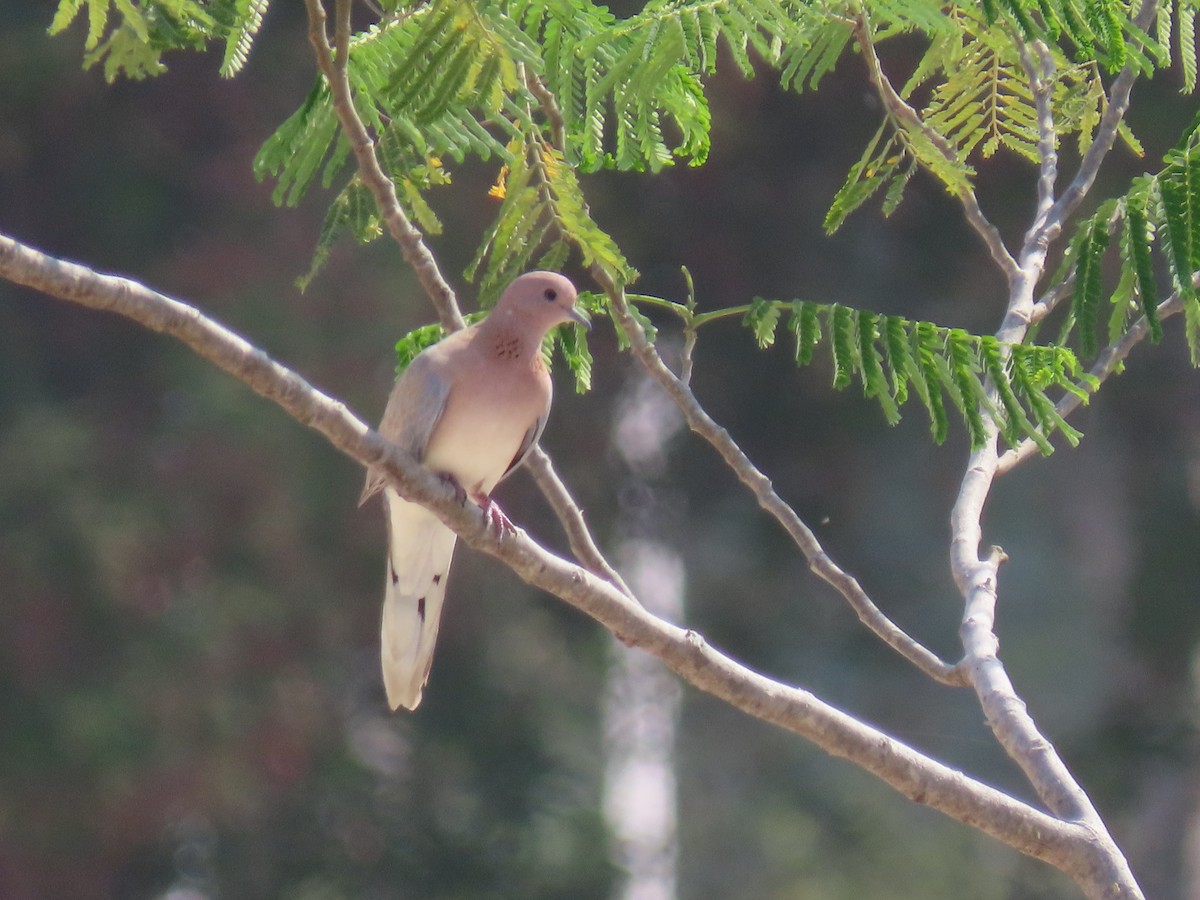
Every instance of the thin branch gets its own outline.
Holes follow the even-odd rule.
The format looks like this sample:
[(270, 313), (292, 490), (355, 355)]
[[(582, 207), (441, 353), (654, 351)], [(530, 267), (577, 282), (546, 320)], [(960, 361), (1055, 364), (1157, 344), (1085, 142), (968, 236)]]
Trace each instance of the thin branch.
[[(1095, 132), (1074, 179), (1045, 217), (1037, 240), (1048, 244), (1057, 238), (1064, 224), (1091, 189), (1102, 163), (1114, 144), (1121, 123), (1129, 107), (1131, 91), (1136, 78), (1136, 70), (1128, 63), (1114, 81), (1111, 88), (1108, 105)], [(1142, 30), (1148, 29), (1157, 12), (1158, 4), (1155, 0), (1144, 0), (1134, 23)]]
[(617, 570), (611, 566), (597, 546), (583, 517), (582, 511), (557, 473), (550, 457), (540, 446), (535, 446), (524, 464), (550, 504), (566, 533), (572, 552), (578, 561), (593, 574), (612, 584), (624, 594), (632, 599), (634, 595)]
[[(897, 92), (883, 71), (865, 17), (860, 15), (855, 21), (854, 33), (868, 67), (869, 77), (886, 109), (893, 115), (921, 131), (949, 162), (957, 161), (957, 155), (940, 133), (928, 126), (920, 116)], [(993, 260), (1010, 283), (1018, 275), (1018, 265), (1005, 246), (998, 230), (984, 214), (972, 190), (960, 190), (955, 193), (963, 208), (965, 218), (986, 246)]]
[(552, 93), (543, 80), (534, 73), (522, 66), (527, 86), (546, 116), (550, 127), (552, 144), (558, 149), (565, 152), (566, 144), (566, 130), (564, 117)]
[(391, 235), (400, 247), (403, 257), (411, 267), (436, 310), (443, 326), (450, 332), (466, 327), (455, 296), (418, 229), (411, 222), (399, 203), (394, 184), (380, 166), (373, 141), (355, 107), (347, 70), (349, 59), (349, 21), (350, 3), (346, 0), (337, 0), (335, 31), (336, 55), (330, 45), (327, 30), (326, 15), (322, 0), (306, 0), (309, 24), (308, 34), (320, 69), (329, 87), (333, 107), (355, 156), (360, 177), (373, 196)]
[(685, 680), (750, 715), (785, 728), (876, 775), (900, 793), (990, 835), (1016, 849), (1067, 872), (1095, 896), (1107, 896), (1102, 889), (1112, 874), (1108, 858), (1097, 850), (1096, 835), (1088, 825), (1061, 821), (937, 762), (819, 700), (810, 693), (778, 683), (752, 671), (709, 646), (700, 635), (657, 618), (611, 584), (539, 547), (521, 529), (497, 537), (480, 508), (459, 502), (444, 482), (359, 420), (342, 403), (322, 393), (238, 335), (188, 305), (127, 279), (97, 273), (85, 267), (47, 256), (0, 233), (0, 277), (94, 309), (117, 313), (156, 331), (175, 336), (202, 357), (276, 403), (295, 420), (320, 432), (333, 446), (358, 463), (386, 473), (392, 485), (406, 497), (429, 507), (469, 545), (503, 561), (527, 582), (555, 594), (605, 626), (626, 643), (655, 655)]
[(1035, 301), (1031, 315), (1031, 324), (1036, 324), (1045, 318), (1064, 300), (1071, 296), (1075, 281), (1075, 272), (1071, 271), (1065, 278), (1050, 287), (1042, 297)]
[[(1149, 335), (1149, 321), (1143, 316), (1116, 342), (1105, 348), (1097, 357), (1089, 373), (1101, 383), (1118, 370), (1133, 348)], [(1038, 449), (1032, 440), (1026, 439), (1000, 456), (996, 469), (997, 477), (1006, 474), (1037, 453)], [(1158, 320), (1164, 320), (1182, 311), (1184, 307), (1182, 298), (1177, 293), (1157, 305)], [(1056, 412), (1064, 418), (1076, 410), (1084, 402), (1077, 394), (1067, 393), (1058, 402), (1055, 407)]]
[(1047, 46), (1040, 40), (1033, 41), (1033, 48), (1037, 55), (1037, 62), (1033, 58), (1027, 45), (1016, 36), (1021, 62), (1027, 74), (1037, 114), (1038, 132), (1039, 177), (1037, 183), (1037, 204), (1033, 223), (1026, 234), (1022, 255), (1027, 255), (1033, 247), (1035, 241), (1045, 239), (1044, 224), (1054, 205), (1058, 166), (1057, 143), (1057, 131), (1053, 111), (1053, 83), (1055, 71), (1054, 59)]
[(593, 275), (607, 293), (618, 320), (640, 362), (679, 408), (692, 431), (705, 440), (717, 451), (741, 482), (752, 492), (760, 507), (779, 522), (806, 558), (811, 571), (840, 593), (867, 627), (922, 672), (941, 683), (953, 686), (964, 686), (966, 682), (962, 669), (943, 661), (893, 622), (876, 606), (855, 578), (837, 566), (814, 534), (795, 512), (774, 490), (769, 479), (755, 466), (725, 429), (714, 421), (703, 408), (688, 385), (667, 367), (630, 312), (623, 289), (613, 283), (603, 271), (593, 267)]

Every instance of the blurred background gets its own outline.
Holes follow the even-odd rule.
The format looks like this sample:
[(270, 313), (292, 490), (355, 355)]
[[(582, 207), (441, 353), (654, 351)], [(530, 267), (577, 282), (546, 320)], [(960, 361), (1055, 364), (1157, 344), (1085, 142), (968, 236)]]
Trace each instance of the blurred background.
[[(478, 554), (459, 549), (430, 685), (416, 715), (388, 714), (377, 670), (384, 531), (380, 509), (354, 507), (363, 473), (319, 438), (170, 338), (0, 282), (0, 898), (696, 898), (1050, 898), (1078, 896), (1068, 879), (897, 795), (870, 775), (666, 677), (653, 660), (616, 651), (604, 629)], [(341, 247), (305, 294), (293, 284), (307, 269), (328, 194), (279, 210), (249, 168), (257, 147), (304, 98), (315, 77), (299, 4), (274, 4), (245, 73), (223, 81), (217, 56), (175, 55), (160, 79), (111, 85), (81, 67), (82, 27), (48, 40), (51, 5), (0, 0), (0, 229), (27, 243), (193, 302), (374, 422), (389, 391), (396, 338), (434, 317), (392, 243)], [(1151, 898), (1200, 898), (1195, 657), (1200, 619), (1200, 384), (1174, 320), (1161, 347), (1144, 347), (1076, 420), (1085, 443), (1023, 466), (996, 486), (984, 538), (1006, 548), (998, 627), (1009, 672), (1039, 724), (1089, 791)], [(948, 763), (1028, 800), (1027, 786), (991, 738), (972, 694), (931, 685), (864, 630), (704, 444), (690, 437), (603, 326), (593, 332), (594, 390), (578, 397), (564, 375), (544, 440), (603, 546), (666, 610), (754, 669), (801, 686)], [(702, 308), (743, 303), (756, 296), (834, 301), (985, 332), (997, 326), (1004, 286), (943, 190), (919, 176), (890, 221), (869, 206), (829, 240), (820, 223), (837, 187), (879, 122), (858, 59), (849, 56), (814, 96), (783, 94), (767, 72), (748, 82), (727, 67), (711, 86), (715, 150), (704, 168), (586, 179), (594, 213), (642, 272), (645, 292), (682, 297), (681, 264), (691, 269)], [(893, 430), (856, 389), (834, 393), (825, 362), (797, 371), (785, 342), (765, 353), (733, 322), (702, 334), (694, 383), (698, 395), (892, 618), (947, 658), (956, 658), (960, 602), (948, 573), (948, 516), (967, 452), (960, 428), (935, 448), (919, 408)], [(432, 198), (447, 228), (432, 244), (469, 309), (474, 293), (460, 276), (492, 211), (484, 195), (496, 172), (478, 166)], [(1146, 162), (1116, 153), (1097, 191), (1118, 190), (1173, 143), (1195, 107), (1166, 77), (1136, 90), (1131, 122), (1148, 149)], [(1031, 208), (1032, 171), (1007, 158), (982, 165), (980, 199), (1010, 240), (1019, 236)], [(553, 548), (566, 543), (527, 475), (517, 474), (497, 494), (508, 514)], [(886, 61), (911, 66), (900, 44)]]

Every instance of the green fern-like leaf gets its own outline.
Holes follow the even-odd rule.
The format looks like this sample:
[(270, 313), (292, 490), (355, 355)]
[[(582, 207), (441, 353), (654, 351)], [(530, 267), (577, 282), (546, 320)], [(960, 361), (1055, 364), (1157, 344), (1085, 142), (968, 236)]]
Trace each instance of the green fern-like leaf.
[(1098, 214), (1090, 219), (1087, 228), (1081, 228), (1074, 250), (1076, 261), (1076, 273), (1071, 307), (1078, 330), (1081, 349), (1086, 356), (1094, 356), (1096, 352), (1096, 316), (1101, 293), (1102, 259), (1109, 242), (1107, 217)]
[(1185, 298), (1184, 306), (1185, 320), (1185, 335), (1190, 351), (1191, 364), (1195, 367), (1200, 367), (1200, 298), (1193, 294)]
[(323, 221), (308, 272), (297, 280), (297, 287), (304, 292), (328, 259), (333, 246), (341, 235), (350, 232), (362, 243), (368, 242), (382, 233), (374, 200), (367, 189), (356, 179), (343, 190), (330, 206)]
[(919, 378), (914, 381), (930, 415), (930, 427), (933, 440), (939, 444), (944, 442), (948, 434), (948, 419), (942, 397), (942, 376), (938, 364), (945, 344), (936, 327), (930, 323), (921, 322), (916, 325), (915, 338), (917, 349), (917, 363), (916, 372)]
[(834, 372), (833, 383), (834, 389), (843, 389), (850, 384), (856, 368), (857, 335), (854, 311), (846, 306), (836, 305), (832, 309), (831, 334), (831, 347)]
[[(948, 396), (965, 424), (973, 446), (987, 438), (989, 417), (1011, 446), (1028, 437), (1045, 453), (1051, 452), (1050, 432), (1068, 429), (1055, 418), (1054, 403), (1045, 393), (1050, 388), (1072, 393), (1086, 400), (1098, 382), (1081, 373), (1077, 357), (1066, 347), (1010, 345), (963, 331), (833, 304), (797, 300), (788, 302), (758, 298), (744, 307), (707, 312), (692, 320), (694, 328), (738, 312), (762, 348), (768, 347), (778, 314), (789, 313), (787, 328), (795, 335), (795, 358), (798, 365), (810, 364), (816, 347), (827, 341), (832, 359), (834, 388), (843, 389), (857, 376), (866, 397), (876, 399), (889, 425), (899, 421), (901, 407), (913, 393), (930, 414), (931, 433), (938, 442), (945, 440), (949, 425), (944, 398)], [(664, 305), (682, 315), (683, 306), (639, 295), (633, 300)], [(1079, 433), (1072, 431), (1069, 440), (1077, 440)]]
[(501, 196), (502, 200), (497, 216), (487, 230), (476, 254), (464, 273), (468, 279), (475, 279), (481, 266), (486, 263), (480, 283), (481, 297), (493, 298), (520, 271), (545, 238), (547, 227), (544, 217), (543, 199), (534, 180), (534, 171), (529, 164), (528, 153), (515, 141), (511, 148), (513, 163), (505, 168), (494, 194)]
[(1167, 259), (1175, 288), (1187, 297), (1194, 294), (1193, 275), (1200, 267), (1200, 235), (1196, 232), (1200, 223), (1200, 149), (1169, 152), (1166, 167), (1157, 180), (1163, 218), (1166, 228)]
[(537, 164), (547, 189), (543, 196), (558, 228), (579, 249), (585, 266), (597, 265), (604, 269), (611, 279), (623, 284), (633, 281), (636, 275), (610, 236), (600, 228), (592, 218), (585, 201), (575, 172), (556, 149), (545, 144), (539, 144), (534, 147)]
[(1126, 204), (1125, 239), (1130, 258), (1130, 268), (1136, 282), (1138, 296), (1143, 314), (1147, 319), (1151, 341), (1157, 343), (1162, 339), (1162, 329), (1157, 312), (1158, 298), (1157, 287), (1152, 258), (1151, 243), (1153, 236), (1146, 212), (1146, 197), (1143, 193), (1129, 196)]
[(780, 78), (782, 84), (794, 91), (815, 90), (822, 78), (834, 68), (849, 44), (854, 32), (849, 22), (831, 18), (813, 29), (808, 40), (788, 43), (784, 48)]
[(557, 343), (565, 362), (574, 376), (576, 392), (582, 394), (590, 390), (593, 359), (589, 349), (586, 330), (580, 325), (569, 325), (555, 330)]
[(113, 81), (120, 77), (142, 79), (166, 71), (161, 57), (168, 51), (181, 49), (202, 50), (210, 41), (226, 39), (234, 0), (140, 0), (60, 0), (48, 30), (51, 35), (62, 33), (86, 10), (87, 32), (84, 44), (84, 68), (102, 64), (106, 80)]
[(752, 303), (743, 320), (744, 324), (751, 328), (760, 349), (766, 349), (774, 344), (776, 331), (782, 310), (780, 306), (762, 298), (756, 298)]
[(897, 404), (901, 405), (906, 401), (908, 394), (908, 385), (919, 377), (916, 361), (913, 354), (908, 324), (903, 318), (896, 316), (887, 316), (884, 320), (884, 344), (892, 381), (892, 394)]
[(880, 339), (879, 326), (880, 317), (871, 311), (859, 310), (857, 317), (857, 332), (859, 340), (859, 357), (864, 395), (869, 398), (876, 398), (879, 402), (888, 425), (895, 425), (901, 420), (897, 402), (889, 385), (883, 366), (883, 356), (875, 343)]
[(838, 230), (849, 215), (865, 203), (882, 187), (898, 177), (901, 165), (905, 158), (899, 138), (891, 130), (886, 121), (878, 130), (867, 146), (859, 160), (851, 169), (844, 183), (835, 196), (825, 217), (824, 228), (829, 235)]
[(965, 159), (977, 150), (986, 159), (1003, 146), (1034, 162), (1038, 160), (1038, 124), (1033, 94), (1014, 45), (1001, 30), (964, 27), (957, 35), (964, 45), (955, 49), (952, 66), (942, 67), (947, 77), (935, 87), (924, 111), (925, 121), (955, 147), (960, 157)]
[(1017, 396), (1005, 349), (996, 339), (986, 335), (981, 342), (982, 356), (986, 372), (999, 400), (1004, 413), (1001, 429), (1006, 442), (1015, 447), (1024, 436), (1032, 439), (1044, 455), (1049, 455), (1054, 448), (1041, 429), (1033, 424)]
[[(1197, 53), (1195, 21), (1197, 6), (1193, 0), (1178, 0), (1178, 56), (1184, 80), (1183, 89), (1186, 93), (1194, 92), (1197, 82)], [(1160, 45), (1170, 46), (1169, 34), (1160, 38)]]
[(822, 334), (817, 304), (807, 301), (793, 301), (788, 327), (795, 335), (795, 360), (798, 365), (807, 365), (811, 363), (815, 347), (821, 342)]
[(1041, 432), (1048, 434), (1058, 430), (1072, 446), (1076, 446), (1083, 435), (1065, 421), (1058, 412), (1053, 401), (1045, 394), (1046, 373), (1040, 364), (1040, 348), (1028, 348), (1018, 344), (1012, 348), (1014, 366), (1011, 371), (1012, 381), (1019, 395), (1023, 397), (1031, 410)]
[(950, 382), (953, 388), (951, 395), (964, 417), (972, 447), (981, 447), (986, 439), (984, 411), (988, 409), (989, 404), (978, 375), (978, 361), (970, 334), (958, 329), (952, 329), (947, 338), (947, 348), (949, 352)]
[(226, 41), (225, 53), (220, 69), (220, 74), (224, 77), (233, 77), (245, 66), (253, 42), (260, 28), (270, 0), (236, 0), (234, 8), (234, 20), (230, 26)]

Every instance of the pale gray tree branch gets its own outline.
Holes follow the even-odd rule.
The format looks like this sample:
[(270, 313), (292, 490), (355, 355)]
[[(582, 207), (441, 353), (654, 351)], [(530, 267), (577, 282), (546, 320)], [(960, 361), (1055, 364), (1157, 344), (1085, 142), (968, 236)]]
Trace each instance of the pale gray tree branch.
[[(951, 570), (965, 603), (960, 635), (964, 650), (963, 662), (988, 723), (1006, 752), (1020, 767), (1043, 802), (1056, 816), (1085, 824), (1095, 833), (1098, 849), (1110, 862), (1112, 878), (1103, 896), (1138, 898), (1143, 896), (1128, 864), (1088, 797), (1050, 742), (1041, 734), (1014, 687), (999, 657), (999, 643), (995, 629), (999, 565), (1007, 557), (994, 546), (982, 557), (984, 507), (999, 469), (998, 427), (990, 417), (985, 417), (985, 441), (970, 454), (951, 517)], [(1037, 66), (1025, 50), (1022, 58), (1033, 85), (1038, 114), (1040, 166), (1036, 212), (1026, 234), (1015, 275), (1010, 274), (1008, 304), (996, 337), (1005, 344), (1023, 342), (1038, 310), (1033, 294), (1043, 274), (1049, 247), (1062, 233), (1062, 224), (1089, 192), (1101, 163), (1111, 147), (1129, 100), (1134, 72), (1127, 66), (1113, 84), (1112, 95), (1092, 143), (1067, 191), (1052, 203), (1053, 183), (1057, 176), (1054, 124), (1049, 103), (1047, 54), (1040, 53)], [(989, 400), (995, 402), (995, 387), (989, 387)]]
[(580, 563), (592, 573), (612, 584), (628, 597), (633, 598), (632, 592), (620, 574), (608, 561), (599, 549), (584, 519), (582, 510), (566, 488), (565, 484), (555, 469), (551, 457), (539, 446), (535, 446), (523, 465), (530, 470), (535, 482), (539, 485), (563, 527), (573, 554)]
[(1033, 50), (1037, 57), (1036, 61), (1026, 43), (1016, 38), (1023, 67), (1029, 80), (1031, 92), (1035, 102), (1039, 138), (1038, 142), (1039, 172), (1037, 183), (1037, 200), (1033, 222), (1025, 237), (1023, 253), (1028, 253), (1032, 245), (1044, 228), (1044, 224), (1054, 206), (1058, 167), (1057, 143), (1058, 139), (1052, 105), (1055, 70), (1055, 62), (1049, 49), (1041, 40), (1033, 41)]
[(1062, 821), (945, 766), (801, 690), (766, 678), (710, 647), (699, 634), (657, 618), (615, 586), (538, 546), (521, 529), (498, 536), (479, 507), (461, 503), (443, 481), (356, 418), (344, 404), (322, 393), (249, 342), (190, 306), (123, 277), (99, 274), (81, 265), (53, 258), (0, 233), (0, 277), (85, 307), (112, 312), (182, 341), (197, 354), (280, 406), (290, 417), (322, 434), (333, 446), (360, 465), (386, 473), (391, 484), (406, 497), (429, 507), (470, 546), (500, 559), (524, 580), (565, 600), (613, 632), (622, 642), (653, 654), (689, 683), (746, 713), (801, 735), (831, 754), (846, 759), (880, 778), (900, 793), (994, 837), (1017, 850), (1055, 866), (1075, 879), (1091, 897), (1116, 897), (1106, 886), (1115, 883), (1111, 863), (1090, 823)]

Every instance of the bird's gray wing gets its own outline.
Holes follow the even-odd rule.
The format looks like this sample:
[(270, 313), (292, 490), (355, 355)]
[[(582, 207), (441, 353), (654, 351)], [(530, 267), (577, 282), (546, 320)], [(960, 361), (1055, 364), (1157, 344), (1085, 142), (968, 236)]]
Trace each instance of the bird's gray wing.
[[(452, 384), (438, 372), (429, 355), (422, 353), (416, 357), (404, 371), (393, 388), (378, 430), (381, 435), (416, 457), (418, 461), (423, 460), (431, 436), (445, 409)], [(365, 486), (359, 500), (360, 506), (383, 487), (386, 480), (382, 473), (368, 470)]]

